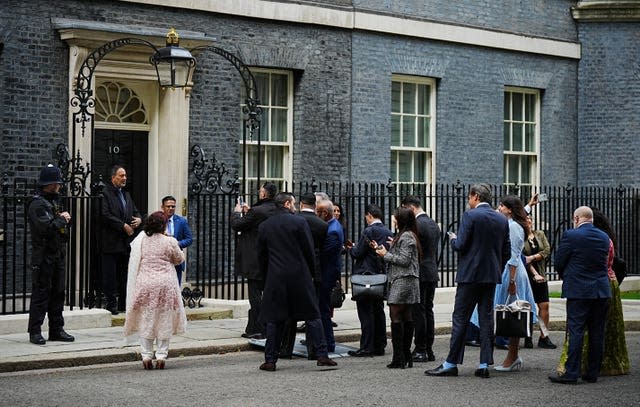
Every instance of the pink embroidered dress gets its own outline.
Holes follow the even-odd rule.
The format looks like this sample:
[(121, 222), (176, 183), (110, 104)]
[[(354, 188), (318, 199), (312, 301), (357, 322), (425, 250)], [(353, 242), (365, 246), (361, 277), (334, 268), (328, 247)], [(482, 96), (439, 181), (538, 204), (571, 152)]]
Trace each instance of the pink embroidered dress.
[(159, 233), (148, 236), (143, 232), (138, 235), (131, 245), (127, 291), (126, 319), (124, 329), (125, 337), (137, 333), (140, 337), (148, 339), (170, 339), (173, 335), (185, 332), (186, 326), (186, 316), (184, 307), (181, 297), (180, 288), (176, 280), (176, 271), (174, 265), (184, 262), (184, 255), (178, 244), (177, 240)]

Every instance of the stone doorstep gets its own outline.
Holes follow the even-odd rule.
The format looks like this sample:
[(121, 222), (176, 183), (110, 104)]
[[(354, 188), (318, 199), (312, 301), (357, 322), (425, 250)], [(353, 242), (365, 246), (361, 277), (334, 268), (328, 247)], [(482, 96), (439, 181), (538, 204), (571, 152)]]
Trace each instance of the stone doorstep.
[[(187, 319), (188, 321), (203, 320), (230, 319), (234, 317), (232, 309), (227, 309), (204, 307), (199, 308), (185, 308)], [(125, 320), (125, 313), (123, 311), (117, 315), (111, 315), (111, 326), (124, 326)]]

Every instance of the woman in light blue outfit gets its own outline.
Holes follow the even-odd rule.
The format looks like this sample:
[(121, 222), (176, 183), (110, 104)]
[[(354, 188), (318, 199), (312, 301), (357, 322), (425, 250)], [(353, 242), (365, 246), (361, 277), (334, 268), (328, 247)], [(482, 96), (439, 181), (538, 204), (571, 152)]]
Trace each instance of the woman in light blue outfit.
[[(521, 257), (524, 244), (524, 239), (529, 233), (526, 213), (521, 200), (515, 196), (509, 195), (502, 198), (498, 210), (509, 219), (511, 250), (511, 256), (502, 273), (502, 283), (497, 285), (494, 300), (494, 305), (511, 303), (516, 299), (525, 300), (532, 304), (533, 317), (534, 323), (538, 321), (535, 311), (535, 302), (527, 273)], [(524, 361), (518, 355), (520, 338), (512, 336), (509, 340), (507, 356), (501, 365), (496, 366), (494, 370), (507, 372), (521, 370)]]

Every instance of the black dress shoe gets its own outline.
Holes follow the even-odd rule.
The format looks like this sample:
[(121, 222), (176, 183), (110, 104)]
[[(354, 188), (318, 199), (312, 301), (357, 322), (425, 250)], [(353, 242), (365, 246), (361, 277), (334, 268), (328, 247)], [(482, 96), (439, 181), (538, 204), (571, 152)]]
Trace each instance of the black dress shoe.
[(296, 332), (301, 333), (307, 332), (306, 331), (306, 323), (302, 323), (302, 324), (296, 327)]
[(534, 348), (533, 347), (533, 342), (531, 337), (526, 337), (524, 341), (524, 347), (530, 349)]
[(255, 334), (251, 334), (247, 337), (250, 339), (260, 340), (265, 339), (265, 336), (261, 333), (253, 333)]
[(337, 366), (337, 362), (336, 362), (331, 359), (327, 357), (319, 357), (317, 360), (317, 366)]
[(480, 343), (479, 342), (475, 340), (470, 340), (472, 341), (467, 341), (465, 342), (465, 346), (478, 347), (480, 347)]
[(595, 377), (590, 376), (586, 375), (582, 375), (581, 378), (584, 381), (590, 383), (596, 383), (598, 379)]
[(457, 366), (455, 366), (451, 368), (445, 368), (441, 363), (441, 365), (434, 369), (424, 371), (425, 375), (434, 376), (458, 376), (458, 371)]
[(547, 336), (548, 337), (540, 338), (538, 341), (538, 347), (546, 349), (556, 349), (557, 347), (556, 345), (552, 343), (549, 337)]
[(71, 335), (70, 335), (63, 330), (61, 328), (59, 331), (55, 331), (55, 332), (51, 331), (49, 332), (49, 336), (48, 340), (51, 341), (74, 342), (75, 338)]
[(348, 354), (349, 355), (353, 357), (369, 357), (373, 356), (373, 353), (367, 350), (361, 349), (360, 349), (356, 351), (351, 350), (347, 352)]
[(271, 362), (266, 362), (262, 364), (259, 367), (260, 370), (269, 371), (275, 371), (276, 369), (276, 364)]
[(104, 309), (108, 310), (114, 316), (119, 314), (119, 312), (116, 307), (108, 307)]
[(46, 342), (44, 338), (41, 334), (42, 333), (33, 333), (35, 334), (30, 334), (30, 342), (37, 345), (44, 345)]
[(577, 379), (571, 379), (566, 377), (562, 375), (551, 375), (550, 377), (549, 375), (549, 380), (554, 383), (567, 384), (577, 384)]
[(426, 353), (423, 353), (417, 352), (413, 354), (412, 360), (415, 362), (425, 362), (429, 361)]
[(427, 352), (427, 360), (430, 361), (435, 361), (436, 359), (434, 354), (433, 351), (429, 350)]
[(489, 378), (490, 377), (489, 370), (488, 368), (477, 368), (474, 373), (476, 377), (487, 378)]

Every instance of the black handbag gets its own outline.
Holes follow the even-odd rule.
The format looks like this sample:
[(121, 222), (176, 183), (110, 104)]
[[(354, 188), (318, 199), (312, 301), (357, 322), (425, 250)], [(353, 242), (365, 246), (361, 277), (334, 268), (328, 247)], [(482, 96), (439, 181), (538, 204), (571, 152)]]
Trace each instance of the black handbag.
[(365, 300), (382, 300), (385, 298), (385, 294), (387, 283), (387, 278), (386, 274), (355, 274), (350, 277), (352, 288), (352, 300), (356, 301)]
[(618, 284), (621, 284), (624, 279), (627, 275), (627, 265), (626, 261), (622, 258), (616, 255), (613, 260), (612, 267), (612, 269), (615, 273)]
[(342, 305), (346, 297), (345, 293), (339, 281), (338, 281), (335, 287), (332, 288), (330, 295), (330, 304), (331, 308), (338, 308), (342, 307)]
[(514, 337), (531, 337), (533, 328), (533, 315), (531, 305), (529, 302), (522, 300), (517, 300), (512, 303), (507, 305), (500, 304), (495, 306), (494, 311), (494, 330), (495, 336)]

